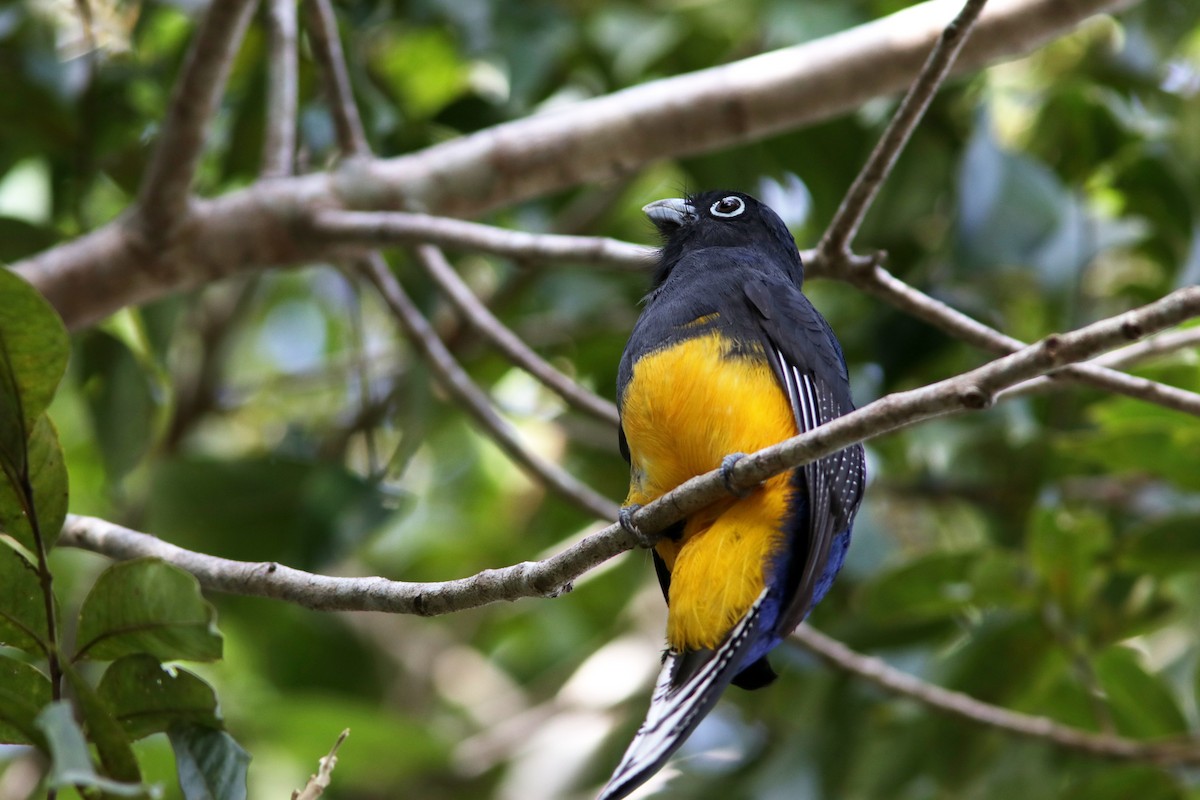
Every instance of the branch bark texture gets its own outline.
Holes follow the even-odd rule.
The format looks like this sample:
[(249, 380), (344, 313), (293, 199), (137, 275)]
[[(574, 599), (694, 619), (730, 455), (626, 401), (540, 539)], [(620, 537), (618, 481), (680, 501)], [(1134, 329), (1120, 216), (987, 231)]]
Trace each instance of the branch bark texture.
[[(194, 553), (146, 535), (92, 518), (72, 516), (65, 526), (59, 543), (80, 547), (120, 559), (151, 555), (161, 557), (194, 574), (207, 589), (287, 599), (305, 607), (323, 610), (371, 610), (430, 615), (447, 613), (494, 602), (533, 596), (551, 596), (567, 591), (575, 578), (609, 558), (638, 544), (633, 536), (615, 524), (546, 561), (528, 562), (482, 572), (472, 577), (437, 583), (405, 583), (376, 578), (331, 578), (293, 570), (274, 563), (249, 564)], [(735, 490), (749, 489), (769, 477), (850, 446), (935, 416), (984, 409), (1005, 389), (1067, 364), (1148, 336), (1200, 314), (1200, 287), (1187, 287), (1140, 308), (1068, 333), (1053, 335), (1018, 352), (959, 375), (919, 389), (889, 395), (818, 428), (742, 458), (732, 469), (729, 484)], [(718, 500), (729, 491), (718, 469), (692, 479), (639, 510), (632, 519), (640, 530), (650, 535)]]
[[(361, 255), (361, 248), (347, 252), (306, 239), (307, 219), (319, 209), (414, 210), (457, 216), (474, 216), (514, 202), (631, 172), (657, 160), (727, 148), (846, 113), (872, 98), (897, 92), (908, 84), (958, 3), (933, 0), (843, 33), (725, 65), (650, 83), (475, 133), (393, 159), (352, 158), (335, 171), (268, 181), (208, 201), (195, 200), (161, 246), (151, 248), (140, 212), (14, 265), (49, 298), (71, 328), (84, 327), (121, 308), (250, 269)], [(983, 13), (957, 64), (959, 71), (1022, 53), (1066, 32), (1092, 16), (1129, 6), (1132, 0), (993, 0)], [(153, 180), (150, 185), (176, 187), (143, 194), (143, 209), (160, 193), (171, 199), (164, 209), (177, 207), (181, 171), (168, 182)], [(193, 143), (183, 148), (186, 163), (198, 152)]]

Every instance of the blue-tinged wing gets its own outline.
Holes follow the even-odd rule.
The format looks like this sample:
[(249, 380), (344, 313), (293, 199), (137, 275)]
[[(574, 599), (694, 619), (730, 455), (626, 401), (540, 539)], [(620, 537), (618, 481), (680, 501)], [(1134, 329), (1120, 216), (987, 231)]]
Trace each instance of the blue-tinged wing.
[[(842, 352), (826, 321), (792, 282), (775, 274), (762, 274), (745, 282), (745, 295), (758, 314), (759, 337), (792, 407), (798, 431), (805, 433), (854, 409)], [(863, 446), (855, 445), (807, 464), (801, 469), (806, 493), (804, 508), (808, 518), (798, 532), (800, 540), (792, 542), (793, 557), (803, 559), (790, 571), (795, 575), (774, 630), (784, 637), (807, 616), (828, 585), (830, 557), (837, 536), (848, 534), (862, 496), (865, 474)]]

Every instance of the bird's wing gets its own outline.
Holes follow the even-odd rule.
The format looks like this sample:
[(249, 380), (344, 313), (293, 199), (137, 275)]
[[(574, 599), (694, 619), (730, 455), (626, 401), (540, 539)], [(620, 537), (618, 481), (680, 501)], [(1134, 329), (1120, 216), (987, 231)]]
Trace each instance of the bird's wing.
[(654, 691), (646, 718), (597, 800), (618, 800), (625, 797), (661, 767), (713, 707), (732, 678), (749, 647), (758, 638), (763, 604), (769, 590), (764, 590), (751, 608), (716, 649), (683, 653), (668, 651)]
[[(807, 432), (854, 409), (841, 349), (827, 323), (793, 282), (783, 275), (761, 273), (744, 282), (745, 295), (758, 315), (759, 336), (773, 368), (787, 395), (799, 432)], [(855, 445), (805, 465), (801, 470), (807, 492), (807, 527), (801, 533), (805, 540), (793, 542), (798, 560), (776, 629), (785, 635), (801, 622), (811, 609), (836, 536), (850, 527), (861, 498), (865, 475), (862, 445)]]

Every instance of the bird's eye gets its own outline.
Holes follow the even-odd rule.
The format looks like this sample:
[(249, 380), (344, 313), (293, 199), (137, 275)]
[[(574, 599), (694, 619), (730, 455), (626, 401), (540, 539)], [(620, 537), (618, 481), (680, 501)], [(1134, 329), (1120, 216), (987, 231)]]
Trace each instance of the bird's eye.
[(745, 204), (742, 199), (736, 196), (728, 196), (713, 204), (710, 208), (711, 213), (715, 216), (727, 218), (735, 217), (741, 214), (745, 208)]

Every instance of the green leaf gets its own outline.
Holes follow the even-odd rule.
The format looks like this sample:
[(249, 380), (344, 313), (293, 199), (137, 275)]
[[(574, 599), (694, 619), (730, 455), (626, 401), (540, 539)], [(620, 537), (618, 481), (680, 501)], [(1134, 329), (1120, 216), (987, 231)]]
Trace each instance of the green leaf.
[(66, 675), (82, 709), (87, 733), (90, 740), (94, 745), (107, 775), (117, 780), (129, 783), (141, 783), (142, 776), (132, 749), (131, 740), (114, 717), (110, 707), (90, 684), (72, 666), (66, 666)]
[(972, 569), (980, 555), (976, 553), (943, 553), (938, 552), (911, 562), (882, 576), (864, 589), (862, 599), (865, 611), (876, 620), (928, 621), (947, 618), (961, 612), (973, 599), (974, 589), (971, 580)]
[(9, 216), (2, 216), (0, 220), (0, 262), (15, 261), (52, 246), (59, 238), (52, 229)]
[(147, 372), (132, 351), (119, 339), (104, 331), (91, 331), (84, 337), (79, 351), (81, 380), (96, 436), (108, 473), (113, 480), (120, 478), (136, 465), (149, 448), (155, 429), (155, 420), (158, 409)]
[(49, 549), (57, 539), (66, 516), (68, 501), (68, 475), (57, 433), (46, 413), (37, 418), (27, 442), (25, 457), (28, 470), (28, 481), (0, 481), (0, 531), (7, 533), (31, 551), (37, 551), (37, 540), (25, 508), (33, 507), (43, 545)]
[(92, 763), (87, 742), (74, 718), (71, 705), (65, 701), (59, 701), (50, 704), (39, 714), (36, 723), (44, 733), (51, 758), (50, 770), (45, 783), (50, 788), (74, 787), (94, 788), (111, 795), (126, 797), (143, 797), (153, 793), (152, 789), (139, 783), (120, 782), (100, 776)]
[(36, 569), (27, 559), (7, 541), (0, 539), (0, 644), (10, 646), (37, 656), (45, 656), (48, 651), (47, 643), (48, 631), (45, 601)]
[(1197, 546), (1197, 532), (1200, 528), (1200, 515), (1189, 514), (1153, 521), (1140, 526), (1131, 531), (1124, 545), (1121, 560), (1122, 566), (1137, 574), (1151, 573), (1162, 576), (1180, 573), (1197, 574), (1200, 570), (1200, 550)]
[(438, 29), (414, 29), (407, 26), (395, 26), (398, 33), (385, 49), (371, 54), (372, 60), (380, 70), (387, 86), (397, 91), (407, 110), (415, 117), (430, 117), (457, 97), (467, 88), (467, 66), (459, 57), (450, 36)]
[(226, 732), (202, 726), (182, 725), (173, 727), (168, 733), (176, 758), (180, 786), (187, 800), (243, 800), (247, 795), (246, 782), (249, 754)]
[(1139, 800), (1179, 800), (1182, 796), (1169, 773), (1160, 768), (1146, 765), (1114, 766), (1097, 772), (1066, 788), (1060, 800), (1128, 800), (1133, 797)]
[(221, 724), (217, 712), (217, 701), (211, 686), (193, 673), (177, 667), (169, 671), (153, 657), (146, 655), (130, 655), (111, 664), (100, 681), (98, 692), (129, 736), (136, 740), (157, 732), (166, 732), (172, 725), (183, 723), (219, 728)]
[(147, 506), (148, 526), (179, 544), (242, 560), (275, 560), (311, 570), (349, 553), (391, 513), (387, 499), (377, 482), (370, 481), (339, 465), (321, 464), (278, 456), (237, 459), (191, 458), (158, 461)]
[(52, 689), (49, 679), (34, 666), (0, 655), (0, 744), (32, 744), (43, 747), (44, 740), (35, 722), (40, 710), (52, 701)]
[(1194, 454), (1200, 446), (1200, 426), (1181, 424), (1178, 412), (1163, 407), (1126, 398), (1116, 398), (1096, 404), (1089, 409), (1089, 415), (1097, 426), (1096, 430), (1059, 435), (1055, 440), (1059, 451), (1069, 459), (1104, 471), (1115, 477), (1135, 475), (1159, 476), (1185, 490), (1200, 490), (1200, 471), (1196, 470)]
[(1053, 596), (1072, 612), (1080, 611), (1101, 582), (1102, 571), (1097, 568), (1097, 559), (1108, 550), (1112, 538), (1108, 523), (1102, 515), (1091, 510), (1057, 505), (1048, 505), (1036, 508), (1031, 525), (1028, 544), (1032, 565)]
[(67, 335), (61, 321), (49, 303), (31, 286), (10, 270), (0, 269), (0, 466), (10, 479), (25, 474), (24, 447), (35, 421), (48, 406), (65, 370), (68, 353)]
[(79, 618), (77, 659), (114, 660), (130, 654), (147, 653), (162, 661), (175, 659), (209, 661), (221, 658), (222, 640), (215, 626), (215, 610), (201, 595), (199, 584), (191, 574), (157, 559), (144, 558), (115, 564), (101, 574), (84, 602)]
[(1138, 652), (1126, 647), (1112, 647), (1096, 658), (1095, 669), (1121, 733), (1132, 737), (1147, 738), (1185, 733), (1188, 726), (1175, 696), (1161, 677), (1148, 671), (1142, 666)]

